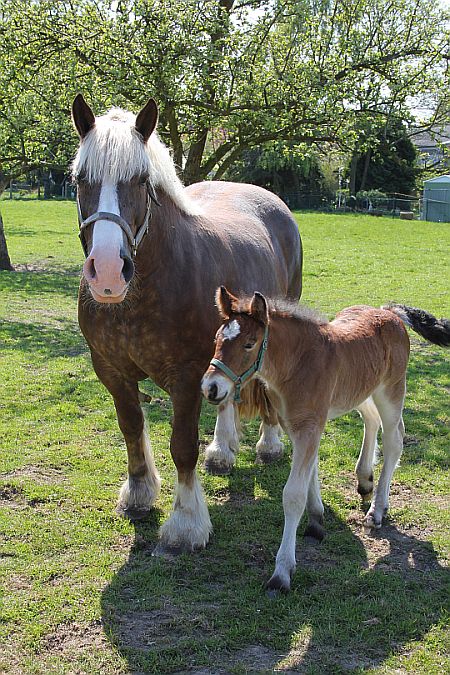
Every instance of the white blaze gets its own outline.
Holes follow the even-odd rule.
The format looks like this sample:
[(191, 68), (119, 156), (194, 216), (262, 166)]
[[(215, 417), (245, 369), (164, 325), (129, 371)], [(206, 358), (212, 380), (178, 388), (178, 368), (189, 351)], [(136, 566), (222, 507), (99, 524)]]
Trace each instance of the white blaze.
[(240, 326), (237, 320), (233, 320), (233, 321), (223, 328), (222, 335), (224, 340), (231, 340), (237, 337), (240, 333)]
[[(93, 244), (92, 248), (120, 250), (123, 244), (123, 233), (119, 225), (108, 220), (99, 219), (94, 225), (93, 234)], [(112, 213), (120, 216), (120, 209), (118, 199), (116, 184), (110, 181), (106, 180), (102, 184), (99, 200), (98, 211)]]

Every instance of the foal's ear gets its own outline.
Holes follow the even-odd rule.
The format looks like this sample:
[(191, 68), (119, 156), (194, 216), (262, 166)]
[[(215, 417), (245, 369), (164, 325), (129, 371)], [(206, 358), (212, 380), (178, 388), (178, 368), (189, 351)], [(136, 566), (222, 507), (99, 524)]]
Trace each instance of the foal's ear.
[(95, 117), (92, 110), (83, 98), (82, 94), (78, 94), (73, 102), (72, 109), (72, 117), (74, 125), (81, 139), (83, 139), (86, 135), (95, 125)]
[(250, 309), (250, 313), (253, 318), (267, 326), (269, 319), (267, 302), (264, 296), (260, 292), (255, 292), (251, 302)]
[(222, 319), (228, 319), (233, 311), (233, 305), (238, 299), (230, 293), (224, 286), (222, 286), (216, 290), (216, 304), (219, 310), (220, 315)]
[(139, 113), (136, 118), (135, 126), (136, 130), (140, 133), (143, 139), (144, 143), (146, 143), (156, 126), (158, 118), (158, 108), (154, 99), (150, 98), (146, 104)]

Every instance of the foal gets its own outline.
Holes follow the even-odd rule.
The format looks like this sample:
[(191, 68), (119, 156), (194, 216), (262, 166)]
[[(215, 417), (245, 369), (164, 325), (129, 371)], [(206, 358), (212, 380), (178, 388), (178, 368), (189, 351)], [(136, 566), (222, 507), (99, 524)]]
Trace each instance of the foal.
[(442, 346), (450, 346), (450, 321), (437, 319), (424, 311), (400, 305), (392, 305), (378, 309), (366, 306), (349, 307), (340, 312), (332, 322), (326, 321), (307, 309), (280, 301), (268, 301), (258, 292), (251, 299), (234, 297), (222, 286), (216, 293), (217, 304), (224, 323), (217, 332), (214, 357), (202, 380), (202, 391), (208, 401), (217, 405), (229, 400), (255, 373), (266, 383), (268, 394), (293, 445), (291, 472), (283, 491), (285, 526), (274, 573), (266, 585), (270, 589), (289, 590), (295, 563), (296, 529), (306, 506), (309, 522), (305, 533), (320, 540), (324, 537), (323, 512), (318, 475), (318, 446), (326, 422), (353, 409), (359, 410), (365, 425), (364, 439), (356, 467), (358, 491), (363, 498), (371, 499), (373, 491), (372, 469), (378, 429), (382, 425), (383, 465), (377, 488), (364, 522), (366, 529), (379, 528), (387, 510), (391, 478), (402, 453), (404, 430), (402, 416), (409, 349), (409, 339), (403, 323), (407, 324), (429, 341)]

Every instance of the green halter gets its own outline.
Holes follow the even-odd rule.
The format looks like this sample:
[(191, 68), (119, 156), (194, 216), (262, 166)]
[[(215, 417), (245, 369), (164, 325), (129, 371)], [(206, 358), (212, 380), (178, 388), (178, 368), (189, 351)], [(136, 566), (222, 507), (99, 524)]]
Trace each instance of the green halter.
[(260, 347), (257, 358), (253, 365), (241, 375), (237, 375), (227, 366), (220, 360), (213, 358), (209, 364), (212, 365), (222, 371), (225, 375), (231, 379), (235, 386), (234, 403), (241, 403), (240, 391), (245, 382), (261, 369), (262, 364), (265, 352), (266, 352), (268, 344), (268, 326), (266, 326), (263, 341)]

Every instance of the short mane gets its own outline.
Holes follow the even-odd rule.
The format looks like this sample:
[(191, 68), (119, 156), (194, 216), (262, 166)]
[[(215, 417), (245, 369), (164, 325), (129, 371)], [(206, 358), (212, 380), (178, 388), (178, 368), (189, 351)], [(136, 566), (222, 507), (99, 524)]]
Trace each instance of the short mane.
[[(328, 319), (322, 314), (315, 310), (295, 302), (280, 298), (266, 298), (268, 303), (269, 314), (274, 314), (282, 317), (298, 319), (304, 321), (310, 321), (319, 325), (323, 325), (329, 323)], [(238, 313), (249, 313), (252, 297), (239, 297), (237, 303), (233, 301), (232, 311)]]
[(155, 131), (144, 146), (142, 139), (135, 129), (135, 114), (113, 107), (107, 114), (96, 118), (95, 125), (81, 142), (72, 165), (72, 172), (74, 176), (83, 171), (89, 182), (101, 182), (106, 178), (116, 182), (129, 182), (133, 176), (147, 173), (150, 181), (155, 190), (161, 188), (183, 212), (189, 215), (197, 215), (200, 210), (186, 194), (183, 186), (177, 175), (174, 163), (168, 149), (161, 141)]

